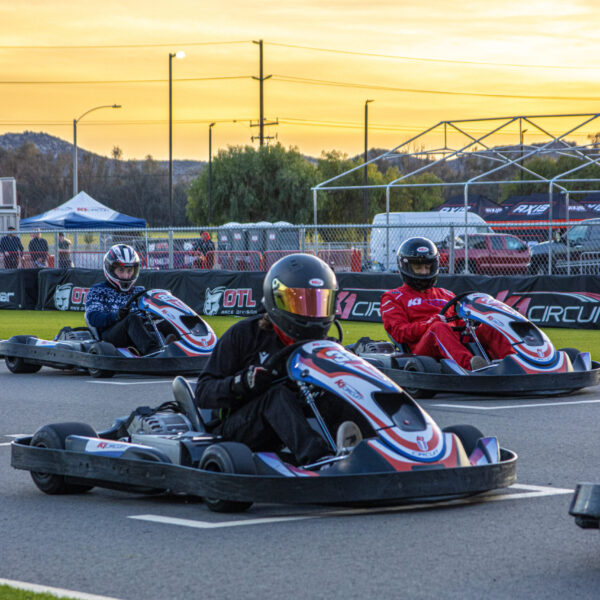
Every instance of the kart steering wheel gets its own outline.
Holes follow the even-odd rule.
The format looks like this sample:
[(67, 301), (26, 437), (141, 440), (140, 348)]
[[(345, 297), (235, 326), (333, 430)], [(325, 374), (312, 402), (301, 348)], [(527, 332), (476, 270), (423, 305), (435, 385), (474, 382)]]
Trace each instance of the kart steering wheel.
[[(444, 305), (441, 310), (439, 314), (443, 316), (444, 315), (461, 300), (465, 297), (476, 292), (472, 291), (468, 291), (459, 294), (455, 296)], [(458, 320), (462, 317), (456, 315), (453, 317), (449, 317), (448, 321)]]
[(130, 308), (134, 301), (136, 300), (144, 294), (147, 293), (145, 289), (142, 290), (132, 295), (128, 300), (124, 307), (125, 308)]

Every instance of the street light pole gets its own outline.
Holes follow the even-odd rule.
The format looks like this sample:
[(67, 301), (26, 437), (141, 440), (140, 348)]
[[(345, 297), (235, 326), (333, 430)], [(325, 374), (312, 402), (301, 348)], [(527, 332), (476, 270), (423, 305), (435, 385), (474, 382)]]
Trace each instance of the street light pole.
[[(367, 187), (368, 183), (368, 167), (366, 163), (368, 162), (368, 105), (375, 100), (369, 99), (365, 101), (364, 112), (364, 164), (365, 162), (363, 181), (363, 222), (366, 224), (368, 220), (368, 191)], [(367, 238), (367, 231), (365, 227), (364, 236), (364, 241), (366, 246)]]
[(208, 172), (208, 179), (209, 177), (208, 186), (208, 200), (209, 198), (208, 207), (208, 224), (211, 225), (212, 223), (212, 165), (212, 128), (215, 124), (215, 122), (209, 123), (209, 140), (208, 147), (209, 151)]
[(185, 54), (182, 50), (175, 53), (169, 53), (169, 180), (168, 184), (169, 192), (169, 226), (173, 227), (173, 170), (172, 147), (172, 60), (174, 57), (180, 59), (185, 57)]
[(77, 195), (78, 191), (78, 158), (77, 135), (77, 123), (84, 117), (91, 112), (105, 108), (111, 108), (116, 109), (121, 108), (122, 105), (114, 104), (112, 105), (103, 105), (92, 108), (85, 112), (78, 118), (73, 120), (73, 196)]

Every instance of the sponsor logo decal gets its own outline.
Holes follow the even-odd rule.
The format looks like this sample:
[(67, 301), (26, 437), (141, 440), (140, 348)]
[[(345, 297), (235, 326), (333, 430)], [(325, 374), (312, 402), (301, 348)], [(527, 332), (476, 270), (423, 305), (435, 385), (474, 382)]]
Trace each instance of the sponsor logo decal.
[(12, 292), (0, 292), (0, 303), (10, 303), (11, 301), (11, 297), (12, 297), (16, 294)]
[(324, 281), (322, 279), (318, 278), (314, 278), (310, 280), (309, 279), (309, 284), (314, 287), (321, 287), (324, 285)]
[(427, 253), (429, 250), (429, 248), (423, 246), (418, 248), (417, 247), (417, 252), (423, 253)]
[(417, 436), (417, 444), (418, 448), (424, 452), (428, 451), (428, 447), (423, 436)]
[(81, 311), (85, 310), (85, 301), (89, 288), (77, 286), (71, 283), (56, 286), (53, 298), (55, 307), (57, 310), (68, 311)]
[(251, 315), (256, 313), (256, 308), (257, 304), (253, 297), (252, 288), (227, 289), (224, 285), (219, 287), (212, 289), (207, 288), (205, 292), (205, 298), (203, 310), (204, 314), (209, 316), (234, 314), (239, 315)]

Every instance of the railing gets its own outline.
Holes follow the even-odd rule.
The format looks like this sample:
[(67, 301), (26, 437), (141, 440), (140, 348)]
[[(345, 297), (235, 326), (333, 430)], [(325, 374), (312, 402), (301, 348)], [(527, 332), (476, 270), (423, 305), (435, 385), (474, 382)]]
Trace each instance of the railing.
[[(205, 242), (197, 229), (69, 231), (66, 238), (59, 238), (57, 232), (40, 232), (48, 245), (47, 259), (34, 261), (35, 252), (30, 251), (29, 233), (21, 232), (0, 232), (0, 269), (30, 268), (50, 266), (101, 269), (104, 253), (115, 243), (131, 244), (141, 257), (143, 269), (167, 269), (255, 271), (267, 270), (284, 255), (301, 252), (311, 253), (323, 259), (337, 272), (382, 271), (398, 271), (396, 252), (404, 241), (412, 237), (425, 237), (437, 244), (440, 252), (441, 271), (449, 274), (474, 273), (489, 275), (512, 274), (562, 274), (595, 273), (599, 271), (597, 258), (600, 254), (600, 219), (581, 222), (495, 222), (473, 225), (455, 224), (325, 225), (287, 225), (280, 230), (239, 225), (208, 229), (214, 250), (206, 251)], [(423, 213), (425, 220), (431, 219), (431, 213)]]

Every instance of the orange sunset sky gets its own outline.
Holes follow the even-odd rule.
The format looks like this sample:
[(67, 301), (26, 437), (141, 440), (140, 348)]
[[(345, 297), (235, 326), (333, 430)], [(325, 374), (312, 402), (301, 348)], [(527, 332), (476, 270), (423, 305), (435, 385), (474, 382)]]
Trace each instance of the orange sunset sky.
[[(96, 110), (78, 122), (78, 147), (109, 156), (114, 146), (122, 148), (124, 158), (168, 158), (168, 54), (182, 49), (187, 57), (173, 61), (173, 158), (208, 160), (208, 123), (217, 122), (212, 131), (213, 153), (230, 145), (249, 144), (258, 131), (259, 95), (259, 48), (252, 40), (264, 40), (264, 75), (273, 75), (264, 84), (266, 120), (280, 123), (264, 130), (286, 146), (297, 146), (303, 153), (318, 157), (323, 150), (337, 149), (352, 155), (364, 151), (364, 105), (367, 98), (375, 101), (369, 105), (369, 147), (392, 148), (441, 120), (520, 115), (600, 112), (600, 47), (597, 32), (600, 21), (600, 4), (592, 0), (554, 1), (406, 0), (262, 0), (258, 2), (235, 0), (208, 1), (64, 0), (0, 0), (0, 21), (3, 26), (0, 75), (1, 98), (0, 133), (42, 131), (73, 142), (73, 120), (95, 106), (119, 103), (123, 108)], [(570, 138), (585, 144), (587, 134), (600, 130), (600, 125)]]

